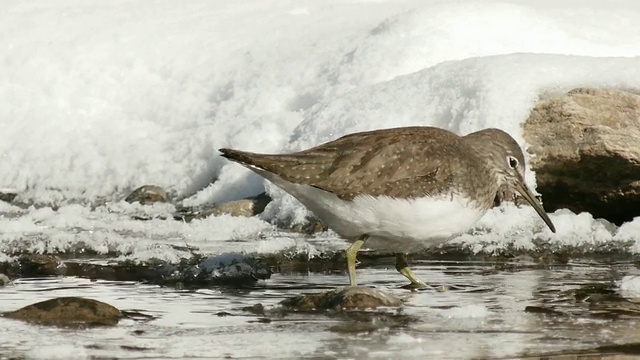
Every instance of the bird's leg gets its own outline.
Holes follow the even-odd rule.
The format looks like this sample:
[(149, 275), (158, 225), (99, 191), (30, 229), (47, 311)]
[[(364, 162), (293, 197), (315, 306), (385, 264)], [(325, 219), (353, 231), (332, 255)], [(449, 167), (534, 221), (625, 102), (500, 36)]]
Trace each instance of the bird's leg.
[(346, 255), (347, 261), (350, 286), (354, 287), (357, 286), (356, 279), (356, 269), (355, 271), (356, 263), (356, 257), (357, 253), (368, 237), (368, 235), (364, 234), (357, 239), (346, 251)]
[(395, 269), (399, 272), (411, 282), (409, 286), (410, 288), (415, 289), (424, 288), (428, 286), (425, 283), (417, 279), (409, 267), (404, 254), (400, 253), (396, 253), (396, 260)]

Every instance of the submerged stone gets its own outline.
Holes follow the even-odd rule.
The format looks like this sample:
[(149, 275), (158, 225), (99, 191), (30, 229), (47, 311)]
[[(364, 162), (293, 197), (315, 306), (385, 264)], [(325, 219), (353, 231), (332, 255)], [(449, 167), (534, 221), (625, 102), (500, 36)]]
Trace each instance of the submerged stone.
[(122, 315), (118, 309), (108, 304), (96, 300), (78, 297), (62, 297), (43, 301), (27, 306), (15, 311), (3, 314), (6, 317), (41, 325), (64, 326), (109, 326), (117, 324)]
[(299, 311), (339, 310), (351, 310), (356, 309), (360, 310), (367, 309), (374, 309), (380, 307), (397, 307), (402, 305), (402, 300), (379, 289), (363, 287), (348, 287), (321, 293), (305, 294), (285, 300), (279, 303), (284, 307)]

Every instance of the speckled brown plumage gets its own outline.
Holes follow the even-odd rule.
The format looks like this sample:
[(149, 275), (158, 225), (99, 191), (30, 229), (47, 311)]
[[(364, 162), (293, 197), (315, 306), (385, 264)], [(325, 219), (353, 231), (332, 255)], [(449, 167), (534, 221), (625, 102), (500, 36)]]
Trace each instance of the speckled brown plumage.
[[(473, 148), (483, 140), (476, 137), (461, 137), (447, 130), (431, 127), (404, 127), (349, 134), (333, 141), (297, 153), (272, 155), (252, 153), (229, 149), (221, 149), (222, 156), (247, 165), (254, 166), (275, 174), (290, 182), (313, 186), (335, 194), (342, 199), (349, 200), (364, 193), (372, 196), (383, 195), (400, 198), (409, 198), (447, 194), (454, 189), (466, 195), (471, 195), (481, 191), (494, 193), (485, 197), (492, 201), (498, 188), (490, 185), (495, 182), (489, 163), (481, 148)], [(514, 140), (515, 148), (519, 149)]]

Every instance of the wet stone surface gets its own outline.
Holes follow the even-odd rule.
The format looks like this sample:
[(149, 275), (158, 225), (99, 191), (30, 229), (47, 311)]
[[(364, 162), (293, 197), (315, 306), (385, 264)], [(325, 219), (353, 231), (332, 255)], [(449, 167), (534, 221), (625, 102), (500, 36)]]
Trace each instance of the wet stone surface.
[(62, 297), (48, 300), (29, 305), (18, 310), (5, 313), (4, 317), (41, 325), (66, 326), (78, 327), (83, 326), (99, 326), (116, 325), (121, 317), (120, 311), (116, 308), (108, 304), (97, 300), (77, 297)]
[(381, 307), (397, 307), (402, 305), (402, 300), (379, 289), (364, 287), (346, 287), (321, 293), (311, 294), (306, 294), (287, 299), (280, 303), (283, 307), (299, 311), (345, 310), (357, 309), (361, 310), (366, 309), (373, 309)]
[(17, 268), (17, 275), (24, 277), (39, 276), (60, 275), (64, 274), (65, 270), (62, 260), (59, 256), (48, 254), (22, 254), (17, 260), (15, 264)]
[(19, 256), (15, 261), (0, 263), (0, 271), (8, 274), (13, 277), (21, 278), (51, 276), (75, 276), (93, 279), (102, 279), (116, 281), (136, 281), (153, 284), (185, 287), (198, 287), (225, 284), (232, 284), (241, 285), (267, 279), (272, 275), (271, 266), (265, 261), (246, 255), (238, 253), (227, 253), (215, 256), (205, 256), (194, 254), (191, 258), (183, 259), (177, 263), (158, 261), (135, 262), (131, 261), (111, 261), (107, 263), (100, 261), (93, 262), (84, 260), (72, 259), (64, 260), (54, 255), (28, 254)]
[(640, 319), (640, 298), (630, 298), (624, 297), (612, 283), (598, 283), (594, 284), (586, 284), (574, 289), (563, 291), (549, 291), (545, 293), (544, 299), (539, 306), (529, 306), (525, 308), (525, 312), (543, 314), (551, 316), (564, 316), (576, 318), (595, 318), (616, 320), (622, 318), (635, 318)]

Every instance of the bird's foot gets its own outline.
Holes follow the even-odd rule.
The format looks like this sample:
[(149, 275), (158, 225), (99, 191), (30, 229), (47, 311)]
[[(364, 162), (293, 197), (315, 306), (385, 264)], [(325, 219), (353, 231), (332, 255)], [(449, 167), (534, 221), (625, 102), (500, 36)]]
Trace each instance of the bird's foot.
[(413, 281), (408, 284), (401, 286), (401, 288), (413, 291), (420, 291), (430, 289), (432, 289), (432, 287), (419, 280), (415, 281)]

